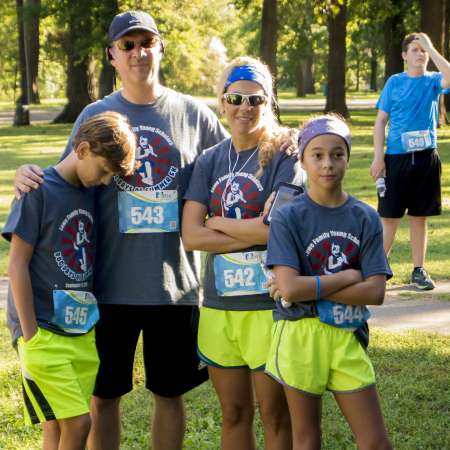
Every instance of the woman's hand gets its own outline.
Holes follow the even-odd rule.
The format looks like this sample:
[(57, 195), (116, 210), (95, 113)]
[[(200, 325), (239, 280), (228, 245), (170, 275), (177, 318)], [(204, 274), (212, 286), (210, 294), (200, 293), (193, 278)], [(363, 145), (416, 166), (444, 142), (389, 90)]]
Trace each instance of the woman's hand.
[(262, 215), (263, 218), (267, 216), (268, 215), (273, 202), (275, 196), (275, 192), (272, 192), (265, 202), (263, 210)]
[(281, 299), (281, 295), (277, 282), (276, 276), (273, 273), (269, 278), (268, 276), (267, 286), (269, 290), (269, 294), (275, 301)]
[(205, 222), (205, 227), (212, 230), (218, 231), (222, 231), (220, 226), (221, 222), (222, 216), (212, 216), (214, 217), (209, 217)]
[(280, 151), (284, 152), (288, 155), (294, 155), (298, 153), (298, 136), (299, 130), (295, 129), (290, 129), (289, 131), (283, 139), (283, 140), (280, 146)]

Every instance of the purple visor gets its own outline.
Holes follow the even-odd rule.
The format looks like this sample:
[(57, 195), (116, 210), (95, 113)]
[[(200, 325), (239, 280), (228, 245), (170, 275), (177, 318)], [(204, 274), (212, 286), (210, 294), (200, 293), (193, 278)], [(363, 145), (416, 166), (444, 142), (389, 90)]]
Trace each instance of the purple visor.
[(320, 135), (327, 134), (331, 134), (339, 136), (344, 140), (347, 146), (348, 152), (350, 155), (351, 143), (351, 134), (349, 128), (345, 122), (337, 117), (329, 115), (324, 115), (316, 118), (307, 123), (299, 133), (298, 142), (298, 148), (300, 157), (302, 157), (307, 144), (314, 138)]

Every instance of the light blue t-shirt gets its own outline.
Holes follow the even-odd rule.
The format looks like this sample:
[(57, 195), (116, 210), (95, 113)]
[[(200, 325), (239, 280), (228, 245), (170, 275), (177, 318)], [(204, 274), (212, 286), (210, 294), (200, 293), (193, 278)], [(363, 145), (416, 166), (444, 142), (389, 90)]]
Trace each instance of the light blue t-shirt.
[(438, 117), (439, 95), (449, 91), (441, 88), (442, 73), (436, 72), (426, 72), (423, 76), (413, 77), (404, 72), (390, 76), (375, 107), (389, 114), (389, 130), (386, 145), (386, 154), (404, 154), (410, 151), (421, 150), (425, 148), (437, 148), (436, 128)]

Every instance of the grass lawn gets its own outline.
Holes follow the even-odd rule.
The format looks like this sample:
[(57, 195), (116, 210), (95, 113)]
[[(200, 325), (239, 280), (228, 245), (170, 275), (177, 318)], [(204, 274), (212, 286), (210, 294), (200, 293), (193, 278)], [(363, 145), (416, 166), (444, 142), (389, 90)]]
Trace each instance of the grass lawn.
[[(450, 392), (448, 380), (448, 369), (450, 362), (450, 337), (412, 332), (405, 335), (373, 331), (370, 354), (377, 372), (378, 386), (387, 425), (395, 450), (442, 450), (450, 448), (450, 435), (448, 431), (448, 419), (450, 412)], [(5, 450), (25, 450), (38, 449), (40, 440), (39, 427), (24, 427), (22, 421), (22, 411), (19, 370), (16, 354), (9, 345), (9, 335), (4, 324), (5, 312), (0, 309), (0, 401), (2, 413), (0, 417), (0, 449)], [(217, 450), (220, 446), (220, 408), (209, 381), (187, 395), (188, 424), (185, 445), (186, 450)], [(135, 390), (125, 397), (122, 405), (123, 427), (122, 450), (139, 450), (147, 448), (149, 419), (152, 409), (150, 398), (144, 386), (142, 362), (139, 355), (135, 370)], [(356, 448), (347, 425), (341, 416), (332, 396), (328, 393), (324, 396), (323, 419), (323, 449), (334, 450), (347, 450)], [(258, 448), (263, 448), (262, 432), (259, 420), (257, 420)]]
[[(450, 437), (448, 430), (450, 395), (448, 372), (450, 361), (450, 337), (421, 333), (396, 334), (374, 331), (370, 351), (377, 371), (381, 396), (387, 423), (395, 448), (404, 450), (431, 449), (441, 450), (450, 448)], [(0, 125), (0, 146), (2, 153), (0, 164), (0, 226), (3, 226), (13, 194), (12, 183), (15, 167), (26, 162), (32, 162), (44, 167), (55, 162), (62, 153), (71, 125), (46, 125), (21, 128)], [(0, 449), (34, 449), (39, 447), (39, 434), (35, 428), (23, 428), (17, 359), (9, 344), (9, 335), (4, 325), (5, 311), (0, 309)], [(430, 221), (428, 269), (436, 280), (450, 279), (450, 127), (439, 130), (440, 151), (443, 164), (443, 194), (444, 214)], [(348, 191), (374, 206), (376, 202), (374, 184), (368, 174), (372, 156), (372, 130), (374, 119), (374, 110), (352, 111), (353, 149), (345, 186)], [(188, 427), (185, 449), (218, 449), (220, 436), (220, 409), (208, 382), (188, 395)], [(147, 426), (151, 412), (151, 406), (143, 384), (142, 363), (138, 358), (135, 375), (137, 388), (123, 400), (124, 430), (123, 449), (147, 449)], [(326, 395), (324, 403), (324, 449), (337, 450), (355, 448), (349, 431), (330, 395)], [(391, 260), (395, 276), (392, 283), (407, 283), (411, 269), (407, 220), (401, 224)], [(283, 120), (286, 125), (296, 126), (308, 117), (309, 113), (284, 114)], [(0, 240), (0, 275), (6, 275), (7, 259), (7, 244)], [(262, 432), (258, 421), (259, 445), (262, 449)]]
[[(55, 162), (61, 153), (71, 128), (70, 125), (60, 125), (44, 124), (21, 128), (0, 125), (0, 147), (2, 151), (2, 157), (0, 161), (0, 226), (3, 226), (13, 194), (12, 183), (15, 168), (26, 162), (32, 162), (44, 167)], [(450, 279), (450, 127), (439, 130), (440, 153), (443, 165), (442, 187), (443, 197), (443, 215), (429, 220), (429, 235), (427, 268), (436, 280)], [(351, 115), (353, 145), (350, 166), (345, 179), (345, 188), (351, 193), (376, 207), (376, 198), (374, 184), (369, 174), (369, 169), (372, 159), (372, 133), (374, 118), (374, 110), (354, 110)], [(404, 218), (399, 229), (390, 260), (394, 274), (391, 283), (399, 284), (408, 282), (412, 268), (409, 244), (408, 220)], [(311, 115), (307, 111), (300, 113), (284, 114), (282, 118), (285, 125), (296, 126)], [(6, 275), (7, 259), (7, 243), (0, 240), (0, 275)]]

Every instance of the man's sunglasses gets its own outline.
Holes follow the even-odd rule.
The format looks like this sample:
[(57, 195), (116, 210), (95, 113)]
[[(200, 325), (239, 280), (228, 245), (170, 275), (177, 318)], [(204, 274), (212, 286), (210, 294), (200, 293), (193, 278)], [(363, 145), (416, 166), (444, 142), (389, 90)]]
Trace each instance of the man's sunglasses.
[(261, 94), (251, 94), (229, 93), (224, 93), (223, 97), (227, 103), (231, 105), (238, 106), (242, 104), (245, 99), (248, 104), (253, 107), (259, 106), (265, 104), (267, 100), (268, 96)]
[(156, 46), (158, 42), (160, 42), (159, 38), (155, 36), (152, 37), (143, 39), (139, 41), (129, 40), (118, 40), (117, 45), (120, 50), (128, 52), (131, 51), (138, 45), (142, 48), (148, 49)]

